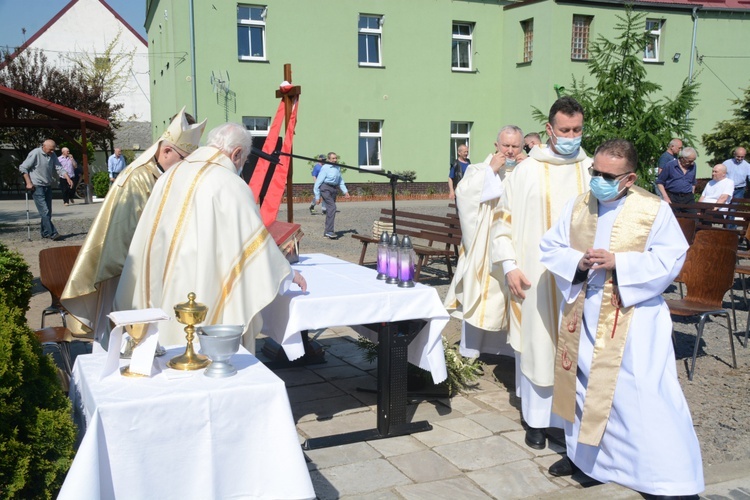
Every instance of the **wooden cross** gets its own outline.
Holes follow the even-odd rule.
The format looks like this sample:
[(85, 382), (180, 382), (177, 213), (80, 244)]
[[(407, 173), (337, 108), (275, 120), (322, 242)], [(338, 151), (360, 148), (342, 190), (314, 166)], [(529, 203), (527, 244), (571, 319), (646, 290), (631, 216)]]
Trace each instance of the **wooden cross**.
[[(285, 107), (285, 131), (288, 126), (292, 110), (294, 98), (301, 94), (301, 86), (293, 86), (285, 92), (277, 89), (275, 94), (277, 98), (281, 98)], [(293, 184), (292, 180), (293, 174), (293, 159), (290, 155), (288, 158), (287, 188), (286, 186), (287, 198), (287, 221), (293, 223)], [(284, 64), (283, 79), (287, 82), (292, 83), (292, 77), (291, 64)]]

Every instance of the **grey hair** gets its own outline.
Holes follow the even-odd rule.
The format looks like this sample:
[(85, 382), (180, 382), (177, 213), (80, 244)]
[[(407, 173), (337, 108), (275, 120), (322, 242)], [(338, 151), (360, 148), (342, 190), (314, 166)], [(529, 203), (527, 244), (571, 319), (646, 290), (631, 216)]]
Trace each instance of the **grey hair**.
[(512, 132), (520, 134), (520, 135), (523, 140), (524, 136), (524, 135), (521, 128), (517, 126), (513, 125), (506, 125), (500, 129), (497, 135), (497, 140), (499, 141), (502, 134), (506, 132)]
[(677, 141), (678, 142), (682, 143), (682, 140), (678, 138), (672, 138), (668, 144), (668, 148), (670, 148), (676, 145)]
[(682, 158), (689, 157), (693, 157), (697, 159), (698, 155), (697, 151), (693, 148), (691, 147), (684, 147), (679, 154), (679, 157)]
[(209, 132), (207, 138), (207, 146), (213, 146), (230, 156), (237, 147), (241, 148), (242, 158), (246, 159), (249, 155), (252, 144), (252, 137), (243, 125), (231, 122), (228, 122), (216, 127)]

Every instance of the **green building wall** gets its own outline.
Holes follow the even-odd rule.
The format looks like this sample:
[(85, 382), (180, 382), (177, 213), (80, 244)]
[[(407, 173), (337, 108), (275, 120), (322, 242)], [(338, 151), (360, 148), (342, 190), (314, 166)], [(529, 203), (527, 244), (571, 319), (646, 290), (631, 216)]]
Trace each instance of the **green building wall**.
[[(498, 127), (513, 122), (528, 132), (544, 128), (531, 117), (532, 105), (546, 111), (557, 96), (553, 85), (570, 86), (572, 74), (581, 77), (587, 73), (586, 63), (570, 61), (572, 14), (592, 15), (591, 36), (610, 36), (622, 7), (604, 2), (569, 2), (544, 0), (512, 5), (512, 1), (442, 0), (270, 0), (251, 2), (193, 0), (195, 44), (195, 108), (193, 93), (190, 33), (190, 0), (148, 0), (147, 27), (150, 54), (153, 133), (158, 138), (176, 111), (185, 106), (200, 119), (208, 118), (208, 129), (226, 121), (241, 122), (243, 116), (273, 117), (279, 102), (274, 93), (283, 79), (283, 64), (291, 64), (294, 84), (302, 88), (293, 152), (308, 156), (335, 150), (348, 165), (358, 164), (358, 120), (383, 120), (381, 167), (392, 171), (415, 170), (418, 182), (446, 181), (450, 156), (450, 122), (471, 122), (471, 159), (479, 162), (492, 151)], [(749, 12), (698, 12), (697, 46), (704, 63), (695, 63), (694, 72), (701, 85), (699, 107), (694, 111), (696, 137), (712, 129), (717, 121), (730, 118), (731, 99), (750, 83), (748, 64), (727, 56), (745, 56), (750, 45)], [(662, 36), (662, 62), (648, 65), (649, 79), (662, 85), (666, 95), (672, 95), (688, 75), (693, 24), (690, 9), (652, 10), (653, 17), (666, 19)], [(268, 6), (266, 21), (267, 62), (238, 61), (236, 10), (238, 3)], [(384, 15), (382, 42), (382, 68), (360, 67), (357, 60), (358, 14)], [(451, 71), (451, 34), (453, 21), (473, 22), (473, 72)], [(521, 63), (524, 40), (520, 21), (534, 18), (534, 55), (532, 63)], [(295, 161), (294, 183), (310, 183), (309, 168), (305, 162)], [(211, 75), (230, 81), (230, 95), (214, 92)], [(349, 173), (346, 182), (383, 182), (383, 177)], [(672, 62), (674, 52), (682, 53), (679, 62)], [(707, 176), (710, 169), (702, 164), (701, 174)]]

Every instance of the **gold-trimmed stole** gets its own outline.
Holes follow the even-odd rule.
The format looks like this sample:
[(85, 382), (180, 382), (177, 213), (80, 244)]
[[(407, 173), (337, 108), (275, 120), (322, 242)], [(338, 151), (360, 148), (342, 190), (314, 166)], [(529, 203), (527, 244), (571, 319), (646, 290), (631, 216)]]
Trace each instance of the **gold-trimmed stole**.
[[(611, 271), (607, 271), (598, 321), (592, 363), (582, 415), (578, 442), (598, 447), (608, 421), (634, 306), (621, 307)], [(579, 343), (583, 320), (582, 316), (586, 292), (586, 283), (574, 302), (565, 304), (558, 334), (558, 342), (555, 363), (555, 380), (553, 396), (553, 412), (570, 422), (574, 422), (576, 402), (576, 378)], [(659, 199), (639, 187), (633, 186), (629, 190), (623, 206), (614, 223), (611, 233), (609, 251), (613, 253), (628, 252), (644, 252), (649, 234), (659, 210), (660, 204)], [(595, 197), (589, 192), (578, 197), (573, 208), (570, 227), (570, 247), (583, 252), (593, 247), (598, 219), (598, 203)]]

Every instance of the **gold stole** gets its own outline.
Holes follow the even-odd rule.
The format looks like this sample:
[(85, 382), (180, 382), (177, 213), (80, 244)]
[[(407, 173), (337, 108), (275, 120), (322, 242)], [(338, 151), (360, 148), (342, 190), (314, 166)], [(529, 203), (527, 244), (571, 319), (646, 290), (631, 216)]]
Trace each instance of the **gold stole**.
[[(631, 319), (634, 311), (634, 306), (618, 307), (619, 298), (612, 280), (612, 272), (607, 270), (599, 315), (592, 363), (582, 415), (578, 442), (587, 445), (598, 446), (607, 424)], [(555, 364), (555, 380), (553, 396), (553, 412), (570, 422), (574, 422), (576, 403), (576, 380), (578, 349), (582, 326), (582, 317), (586, 288), (586, 283), (574, 302), (565, 304), (559, 330)], [(612, 229), (609, 249), (611, 253), (626, 252), (644, 252), (647, 240), (660, 206), (658, 198), (633, 185), (627, 194), (624, 205), (617, 216)], [(570, 247), (583, 252), (594, 246), (598, 217), (598, 200), (588, 192), (577, 198), (572, 213), (570, 227)]]

